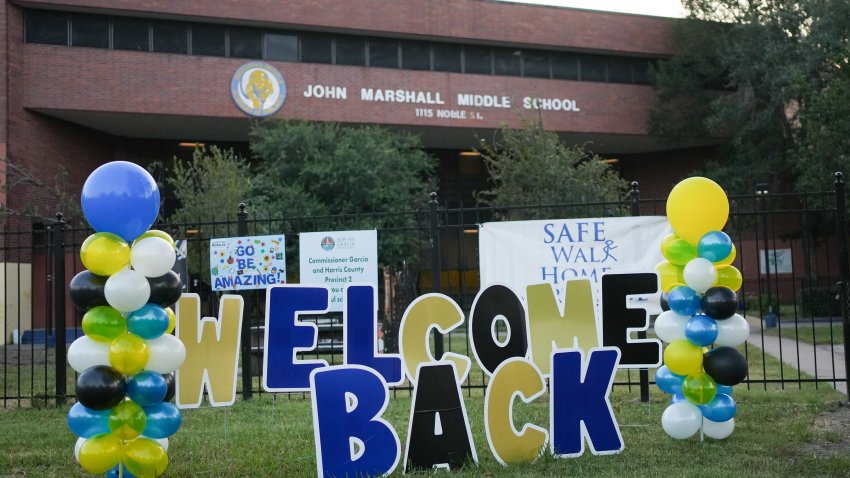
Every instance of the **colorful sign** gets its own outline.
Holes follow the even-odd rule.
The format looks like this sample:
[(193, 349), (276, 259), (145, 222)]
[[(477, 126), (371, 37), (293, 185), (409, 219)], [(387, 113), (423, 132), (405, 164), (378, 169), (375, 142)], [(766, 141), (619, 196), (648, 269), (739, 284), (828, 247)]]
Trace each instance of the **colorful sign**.
[(263, 289), (273, 285), (286, 283), (285, 244), (284, 234), (276, 235), (210, 239), (210, 281), (213, 291)]
[(245, 64), (238, 68), (232, 77), (230, 89), (235, 103), (244, 112), (252, 116), (265, 117), (273, 114), (279, 110), (283, 104), (286, 96), (286, 85), (280, 72), (269, 64), (264, 62), (254, 61)]
[(378, 284), (377, 263), (377, 230), (343, 231), (301, 233), (299, 239), (300, 261), (300, 283), (305, 284), (324, 284), (331, 288), (330, 311), (343, 311), (343, 291), (345, 286), (355, 283), (373, 285), (376, 289)]

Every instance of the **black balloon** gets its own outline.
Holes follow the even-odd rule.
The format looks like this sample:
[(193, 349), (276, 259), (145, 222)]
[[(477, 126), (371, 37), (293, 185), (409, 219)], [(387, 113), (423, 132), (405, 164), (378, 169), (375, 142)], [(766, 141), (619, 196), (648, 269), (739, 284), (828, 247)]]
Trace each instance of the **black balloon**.
[(173, 371), (172, 373), (162, 374), (162, 375), (166, 382), (167, 386), (167, 391), (165, 396), (163, 399), (164, 402), (169, 402), (174, 398), (175, 394), (175, 375)]
[(700, 303), (704, 314), (717, 320), (727, 319), (733, 316), (736, 312), (738, 308), (738, 303), (736, 293), (729, 288), (722, 286), (716, 286), (706, 290), (701, 299)]
[(173, 305), (178, 301), (182, 293), (182, 284), (179, 275), (172, 271), (169, 272), (159, 277), (152, 278), (148, 278), (151, 291), (149, 302), (166, 307)]
[(127, 383), (124, 377), (121, 373), (109, 366), (103, 365), (97, 365), (84, 370), (79, 376), (76, 383), (76, 396), (79, 403), (92, 410), (104, 410), (111, 409), (122, 401), (126, 394)]
[(78, 308), (86, 310), (98, 306), (103, 306), (108, 305), (104, 293), (104, 287), (108, 277), (100, 276), (95, 274), (88, 270), (84, 270), (73, 277), (69, 285), (69, 293), (72, 301)]
[(660, 296), (660, 306), (662, 310), (662, 311), (666, 311), (670, 310), (670, 308), (668, 302), (668, 293), (666, 292), (662, 292)]
[(733, 386), (743, 381), (746, 377), (748, 373), (748, 366), (746, 358), (737, 350), (731, 347), (718, 347), (706, 353), (704, 357), (703, 364), (706, 373), (712, 377), (718, 384), (729, 386)]

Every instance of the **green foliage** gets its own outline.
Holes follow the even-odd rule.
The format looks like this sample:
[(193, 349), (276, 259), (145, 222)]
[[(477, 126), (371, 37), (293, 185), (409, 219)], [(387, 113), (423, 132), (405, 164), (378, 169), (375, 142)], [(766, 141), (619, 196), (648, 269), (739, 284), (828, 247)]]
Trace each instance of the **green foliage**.
[[(522, 205), (583, 203), (622, 199), (628, 184), (606, 163), (597, 156), (578, 146), (566, 146), (555, 133), (544, 130), (541, 121), (527, 121), (522, 129), (512, 129), (502, 124), (493, 143), (480, 139), (479, 148), (493, 183), (491, 190), (479, 192), (479, 199), (497, 208)], [(582, 207), (580, 215), (587, 214), (587, 209)]]

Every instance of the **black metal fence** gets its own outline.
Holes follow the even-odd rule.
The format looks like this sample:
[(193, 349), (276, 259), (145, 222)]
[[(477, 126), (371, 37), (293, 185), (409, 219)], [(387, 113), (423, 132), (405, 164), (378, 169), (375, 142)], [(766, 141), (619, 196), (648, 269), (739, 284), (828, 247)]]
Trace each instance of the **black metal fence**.
[[(751, 324), (752, 336), (742, 348), (751, 365), (746, 387), (846, 387), (848, 312), (850, 304), (844, 176), (837, 172), (834, 191), (799, 194), (774, 194), (762, 189), (748, 195), (730, 197), (730, 217), (725, 230), (734, 240), (738, 255), (734, 264), (742, 273), (745, 282), (739, 292), (740, 312)], [(478, 225), (491, 221), (664, 214), (666, 198), (642, 199), (634, 182), (627, 197), (576, 204), (544, 204), (497, 209), (459, 204), (439, 204), (434, 193), (422, 209), (319, 217), (267, 216), (241, 207), (235, 217), (218, 221), (155, 225), (187, 243), (189, 272), (185, 285), (189, 291), (201, 295), (203, 316), (216, 316), (220, 293), (211, 291), (209, 280), (209, 240), (213, 238), (283, 233), (287, 239), (288, 282), (298, 282), (296, 239), (301, 232), (377, 229), (381, 261), (393, 257), (392, 265), (381, 272), (399, 284), (391, 296), (379, 280), (379, 318), (387, 347), (392, 348), (401, 312), (414, 297), (427, 292), (441, 292), (453, 298), (466, 313), (479, 289)], [(82, 311), (76, 309), (68, 298), (67, 283), (83, 269), (79, 259), (79, 247), (92, 230), (66, 226), (59, 216), (21, 225), (8, 220), (0, 236), (4, 310), (2, 351), (0, 357), (0, 389), (3, 406), (28, 406), (43, 403), (63, 403), (74, 394), (75, 372), (66, 365), (67, 346), (81, 334)], [(264, 291), (241, 292), (245, 299), (241, 392), (244, 398), (261, 392)], [(316, 319), (327, 339), (326, 347), (306, 355), (342, 363), (340, 318), (331, 314)], [(435, 357), (447, 351), (471, 355), (465, 328), (445, 336), (435, 335), (432, 340)], [(653, 371), (621, 371), (614, 386), (636, 391), (646, 400)], [(487, 377), (478, 370), (463, 386), (469, 392), (486, 386)]]

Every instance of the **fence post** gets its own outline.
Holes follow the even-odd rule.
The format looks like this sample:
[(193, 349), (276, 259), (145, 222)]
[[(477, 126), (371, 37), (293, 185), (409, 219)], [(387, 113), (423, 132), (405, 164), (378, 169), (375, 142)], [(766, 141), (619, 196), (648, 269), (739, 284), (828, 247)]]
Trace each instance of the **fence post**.
[[(640, 195), (637, 180), (630, 183), (629, 199), (631, 216), (640, 216)], [(649, 386), (648, 369), (639, 369), (639, 376), (640, 398), (641, 402), (649, 402)], [(638, 339), (646, 339), (646, 331), (642, 330), (637, 333)]]
[[(430, 236), (431, 258), (432, 292), (441, 293), (441, 266), (440, 261), (441, 257), (438, 224), (439, 226), (437, 192), (431, 192), (429, 196), (429, 226)], [(439, 360), (443, 357), (444, 349), (443, 336), (435, 328), (434, 335), (435, 357)]]
[[(242, 360), (242, 375), (243, 399), (248, 400), (252, 398), (252, 363), (253, 357), (251, 347), (251, 319), (250, 315), (246, 315), (244, 311), (250, 312), (251, 308), (249, 304), (250, 296), (246, 296), (245, 292), (240, 292), (243, 298), (243, 316), (241, 336)], [(237, 234), (241, 237), (248, 236), (246, 204), (241, 202), (238, 206), (237, 221)]]
[(845, 377), (845, 384), (850, 388), (850, 262), (848, 262), (848, 232), (845, 195), (845, 184), (843, 172), (836, 172), (834, 185), (836, 206), (836, 215), (840, 281), (838, 285), (841, 304), (844, 347)]
[(54, 225), (52, 246), (53, 254), (54, 310), (54, 336), (56, 368), (55, 378), (56, 394), (56, 403), (60, 406), (66, 404), (67, 386), (66, 364), (67, 358), (66, 340), (65, 275), (65, 259), (63, 235), (64, 229), (63, 213), (57, 213)]

